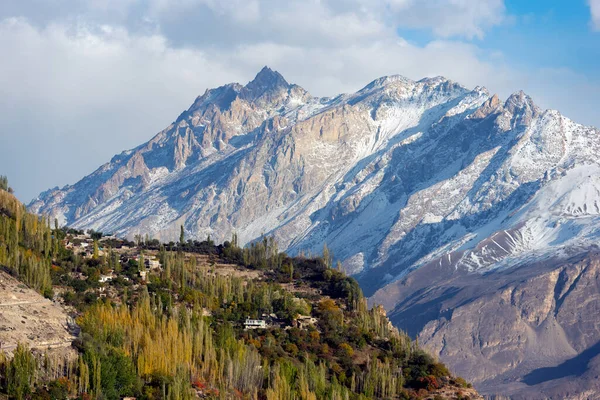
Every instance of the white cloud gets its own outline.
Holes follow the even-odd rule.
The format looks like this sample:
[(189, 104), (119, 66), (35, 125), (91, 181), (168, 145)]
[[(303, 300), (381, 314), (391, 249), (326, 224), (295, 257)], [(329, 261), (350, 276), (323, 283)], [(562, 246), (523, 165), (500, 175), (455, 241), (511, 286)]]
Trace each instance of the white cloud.
[(591, 12), (592, 22), (594, 29), (599, 30), (600, 30), (600, 0), (588, 0)]
[(272, 39), (285, 43), (310, 41), (317, 38), (325, 43), (341, 41), (366, 40), (383, 31), (395, 32), (396, 28), (410, 28), (430, 30), (439, 37), (481, 38), (488, 29), (503, 22), (507, 18), (503, 0), (268, 0), (53, 0), (50, 8), (47, 0), (3, 0), (4, 13), (0, 8), (0, 17), (15, 16), (24, 16), (36, 21), (56, 22), (55, 19), (82, 18), (97, 23), (124, 24), (133, 32), (157, 28), (173, 42), (184, 42), (188, 45), (198, 45), (206, 42), (235, 44), (240, 42)]
[(427, 1), (419, 0), (387, 0), (386, 3), (394, 14), (395, 20), (400, 27), (430, 29), (437, 35), (445, 38), (457, 36), (469, 38), (483, 38), (485, 30), (500, 24), (506, 20), (506, 8), (503, 0), (431, 0)]
[(51, 185), (72, 183), (110, 158), (113, 154), (144, 142), (174, 119), (207, 87), (231, 81), (243, 75), (235, 66), (221, 65), (218, 60), (210, 59), (202, 51), (170, 48), (165, 38), (159, 35), (131, 36), (125, 29), (105, 26), (92, 28), (55, 24), (43, 29), (36, 28), (22, 20), (11, 19), (0, 22), (0, 51), (4, 56), (0, 68), (0, 170), (19, 181), (14, 185), (25, 201)]

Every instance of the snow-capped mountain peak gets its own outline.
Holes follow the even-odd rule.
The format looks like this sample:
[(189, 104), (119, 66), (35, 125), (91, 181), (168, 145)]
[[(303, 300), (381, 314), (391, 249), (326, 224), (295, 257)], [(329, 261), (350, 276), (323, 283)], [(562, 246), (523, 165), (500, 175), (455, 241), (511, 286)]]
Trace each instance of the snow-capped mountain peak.
[(270, 69), (269, 67), (265, 66), (256, 76), (253, 80), (248, 83), (245, 87), (249, 99), (254, 99), (259, 97), (266, 92), (280, 90), (287, 90), (290, 86), (283, 76), (277, 72)]
[[(243, 243), (256, 239), (263, 233), (276, 235), (282, 249), (319, 251), (325, 241), (349, 272), (359, 273), (367, 292), (446, 254), (459, 252), (456, 263), (469, 270), (488, 269), (510, 257), (552, 247), (552, 242), (541, 247), (526, 239), (537, 229), (529, 221), (542, 217), (531, 204), (537, 194), (577, 168), (595, 169), (596, 161), (591, 154), (599, 148), (598, 131), (574, 123), (556, 112), (540, 110), (526, 93), (517, 92), (504, 101), (481, 86), (470, 90), (441, 76), (416, 81), (397, 75), (377, 78), (356, 93), (321, 99), (314, 97), (297, 85), (290, 84), (277, 72), (265, 67), (245, 86), (236, 83), (205, 91), (176, 121), (145, 144), (117, 156), (77, 184), (44, 193), (29, 206), (35, 212), (52, 214), (68, 225), (129, 235), (143, 232), (164, 240), (176, 239), (182, 223), (189, 237), (227, 239), (236, 231)], [(499, 251), (481, 247), (488, 237), (501, 231), (513, 237), (513, 248)], [(557, 218), (589, 215), (576, 200)], [(585, 202), (585, 208), (593, 210), (594, 203)]]
[[(74, 185), (45, 191), (28, 207), (34, 212), (57, 217), (62, 224), (130, 236), (140, 233), (164, 240), (176, 240), (183, 224), (187, 238), (228, 240), (235, 231), (241, 244), (272, 234), (287, 253), (320, 253), (325, 243), (347, 271), (355, 274), (365, 292), (388, 309), (394, 322), (418, 335), (463, 374), (481, 382), (507, 374), (503, 382), (512, 382), (535, 367), (548, 366), (537, 354), (548, 353), (556, 363), (600, 340), (595, 313), (598, 307), (596, 258), (585, 256), (600, 240), (600, 131), (573, 122), (556, 111), (541, 110), (526, 93), (517, 92), (504, 101), (481, 86), (471, 90), (440, 76), (416, 81), (397, 75), (376, 79), (357, 92), (329, 98), (315, 98), (299, 86), (290, 84), (278, 73), (266, 67), (247, 86), (235, 83), (206, 91), (168, 127), (139, 147), (123, 152)], [(561, 346), (547, 350), (557, 336)], [(588, 313), (579, 313), (579, 304), (585, 304)], [(463, 354), (476, 361), (465, 364)]]

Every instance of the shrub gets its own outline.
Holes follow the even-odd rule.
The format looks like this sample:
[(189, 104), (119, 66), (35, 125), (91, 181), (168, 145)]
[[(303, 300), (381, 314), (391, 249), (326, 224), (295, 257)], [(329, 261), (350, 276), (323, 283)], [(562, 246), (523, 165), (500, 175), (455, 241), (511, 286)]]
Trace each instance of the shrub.
[(350, 345), (346, 343), (342, 343), (339, 347), (340, 351), (342, 357), (352, 357), (354, 354), (354, 350)]
[(419, 387), (427, 390), (430, 391), (437, 389), (441, 386), (435, 376), (431, 375), (427, 375), (429, 376), (418, 378), (417, 380), (419, 384)]
[(288, 343), (285, 347), (285, 351), (291, 355), (292, 357), (296, 357), (297, 356), (299, 351), (297, 346), (296, 345), (292, 343)]
[(438, 378), (443, 377), (450, 376), (450, 373), (448, 369), (443, 363), (437, 362), (432, 365), (431, 370), (431, 375), (432, 375)]
[(458, 386), (465, 388), (469, 387), (469, 385), (466, 381), (466, 380), (460, 377), (456, 377), (455, 376), (454, 381)]

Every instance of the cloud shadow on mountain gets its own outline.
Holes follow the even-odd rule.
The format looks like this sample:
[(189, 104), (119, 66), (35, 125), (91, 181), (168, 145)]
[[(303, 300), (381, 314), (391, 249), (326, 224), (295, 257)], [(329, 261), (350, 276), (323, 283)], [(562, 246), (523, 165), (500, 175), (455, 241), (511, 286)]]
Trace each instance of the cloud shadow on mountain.
[(529, 386), (537, 385), (538, 384), (549, 381), (569, 377), (580, 377), (586, 372), (589, 362), (600, 354), (600, 341), (593, 346), (574, 357), (556, 366), (552, 367), (540, 368), (532, 371), (523, 377), (522, 381)]

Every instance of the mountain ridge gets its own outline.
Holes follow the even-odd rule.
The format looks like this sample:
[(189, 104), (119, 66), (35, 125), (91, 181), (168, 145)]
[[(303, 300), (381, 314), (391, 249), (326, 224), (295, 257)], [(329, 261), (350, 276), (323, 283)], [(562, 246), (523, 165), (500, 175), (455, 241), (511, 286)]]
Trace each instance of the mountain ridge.
[[(291, 157), (286, 165), (295, 168), (290, 177), (298, 182), (304, 179), (307, 161), (321, 167), (337, 170), (337, 176), (326, 176), (323, 171), (314, 171), (316, 184), (327, 184), (330, 190), (346, 196), (332, 211), (320, 204), (310, 214), (329, 212), (328, 221), (355, 211), (352, 202), (361, 201), (361, 195), (338, 189), (352, 173), (370, 174), (368, 170), (359, 171), (369, 158), (392, 158), (397, 147), (410, 147), (411, 143), (423, 141), (423, 130), (428, 129), (434, 141), (436, 131), (456, 134), (443, 140), (443, 145), (462, 135), (466, 149), (477, 153), (462, 159), (460, 167), (445, 173), (452, 174), (461, 171), (475, 159), (489, 161), (499, 155), (483, 152), (466, 141), (480, 142), (487, 130), (476, 127), (481, 123), (496, 123), (486, 139), (495, 140), (501, 150), (511, 151), (511, 141), (531, 142), (530, 137), (520, 137), (519, 131), (534, 121), (546, 119), (553, 124), (570, 124), (570, 120), (551, 110), (541, 111), (523, 91), (514, 93), (503, 103), (484, 88), (478, 87), (471, 91), (443, 77), (427, 78), (415, 81), (396, 75), (376, 79), (354, 94), (321, 99), (313, 97), (298, 85), (291, 85), (278, 73), (265, 66), (247, 86), (231, 84), (208, 90), (172, 124), (145, 144), (120, 154), (74, 186), (43, 193), (29, 205), (34, 211), (57, 216), (61, 222), (104, 230), (115, 228), (117, 233), (131, 237), (136, 220), (121, 224), (102, 221), (102, 213), (109, 213), (121, 203), (102, 207), (105, 203), (115, 199), (119, 191), (123, 201), (185, 169), (189, 158), (201, 170), (203, 163), (230, 169), (225, 173), (234, 176), (237, 168), (252, 167), (250, 159), (233, 168), (216, 160), (236, 162), (235, 155), (242, 157), (253, 150), (263, 150), (271, 155), (271, 162), (276, 163), (283, 157)], [(239, 234), (242, 244), (255, 239), (262, 233), (276, 234), (284, 247), (295, 251), (316, 249), (318, 238), (308, 244), (298, 240), (297, 232), (285, 235), (277, 231), (286, 231), (284, 224), (274, 222)], [(244, 223), (214, 228), (210, 220), (200, 226), (185, 226), (188, 236), (199, 238), (208, 234), (223, 240), (253, 222), (249, 217)], [(399, 234), (393, 233), (379, 237), (378, 254), (372, 256), (375, 267), (384, 263)], [(288, 207), (309, 191), (296, 183), (277, 195), (285, 197), (269, 207)], [(164, 224), (150, 227), (151, 234), (175, 240), (179, 226), (164, 228)], [(269, 165), (264, 164), (253, 176), (263, 184), (260, 190), (269, 192)], [(424, 91), (428, 101), (420, 110), (411, 109), (401, 102), (414, 102), (416, 90)], [(358, 125), (356, 131), (370, 132), (366, 136), (354, 131), (351, 140), (341, 137), (339, 129), (346, 130), (351, 123)], [(337, 165), (328, 165), (325, 160), (333, 151), (347, 153)], [(351, 274), (370, 269), (350, 261), (344, 256), (345, 266)], [(175, 216), (185, 214), (179, 207), (171, 207), (167, 217), (177, 224), (185, 221)], [(244, 201), (234, 197), (238, 188), (216, 187), (223, 193), (239, 203)], [(215, 218), (232, 219), (235, 209), (231, 209)], [(351, 190), (371, 190), (365, 182), (359, 182)], [(299, 144), (304, 147), (304, 152), (295, 158), (293, 153)], [(499, 137), (503, 131), (512, 133), (505, 141)], [(311, 138), (305, 137), (305, 131), (318, 131)], [(427, 168), (417, 160), (410, 167)], [(245, 182), (237, 182), (240, 189), (251, 180), (247, 175)], [(371, 107), (368, 116), (360, 113), (366, 107)], [(285, 213), (280, 213), (276, 218), (285, 222)], [(476, 130), (475, 135), (465, 137), (469, 130)], [(308, 221), (304, 221), (301, 232), (307, 230)], [(337, 137), (327, 134), (337, 129)], [(483, 143), (484, 151), (498, 151), (486, 147)], [(329, 110), (336, 121), (328, 119)], [(422, 158), (437, 156), (431, 152)], [(320, 198), (313, 190), (311, 198)], [(197, 188), (189, 187), (182, 191), (192, 191)], [(311, 154), (310, 146), (318, 147)], [(414, 187), (403, 190), (408, 194)], [(539, 141), (547, 138), (533, 138)]]
[[(422, 325), (451, 316), (436, 306), (469, 290), (477, 291), (491, 272), (498, 271), (509, 286), (515, 284), (509, 274), (518, 266), (562, 263), (568, 265), (570, 257), (590, 251), (600, 238), (600, 134), (597, 129), (577, 124), (554, 110), (541, 110), (525, 92), (516, 92), (503, 101), (481, 86), (471, 90), (440, 76), (415, 81), (399, 76), (377, 78), (355, 93), (328, 98), (314, 97), (299, 86), (290, 84), (279, 74), (265, 67), (249, 85), (232, 84), (205, 91), (179, 118), (145, 144), (121, 154), (73, 186), (45, 193), (29, 205), (32, 211), (57, 217), (61, 223), (129, 236), (147, 232), (158, 239), (175, 241), (183, 224), (186, 237), (224, 241), (237, 232), (241, 245), (267, 235), (276, 237), (281, 249), (293, 254), (304, 252), (319, 254), (325, 242), (346, 271), (356, 276), (366, 294), (384, 305), (402, 328), (403, 318), (431, 300), (435, 306)], [(448, 277), (438, 288), (444, 295), (423, 289), (427, 273)], [(464, 276), (473, 277), (473, 286), (451, 286)], [(400, 302), (405, 298), (414, 298), (409, 311)], [(460, 334), (453, 326), (446, 334)], [(494, 377), (481, 376), (481, 383)]]

